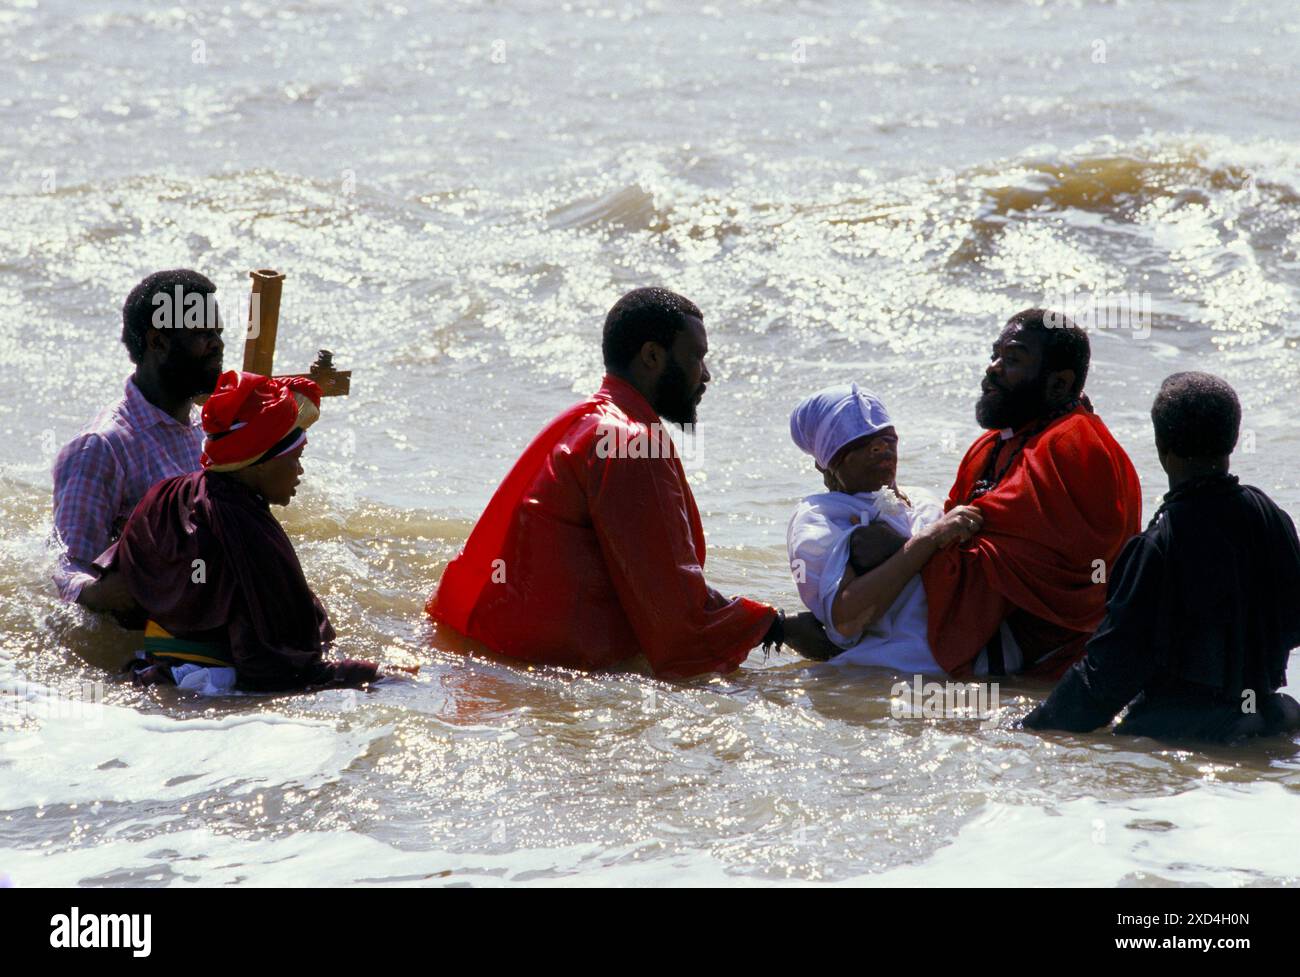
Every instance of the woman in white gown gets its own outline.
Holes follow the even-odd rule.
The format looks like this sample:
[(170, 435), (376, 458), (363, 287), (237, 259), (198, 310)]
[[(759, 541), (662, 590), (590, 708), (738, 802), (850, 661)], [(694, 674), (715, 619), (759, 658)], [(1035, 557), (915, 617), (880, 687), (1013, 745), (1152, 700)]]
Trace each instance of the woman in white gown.
[(911, 674), (943, 674), (930, 649), (927, 634), (928, 609), (919, 571), (936, 550), (971, 538), (983, 521), (978, 509), (962, 505), (945, 514), (934, 495), (918, 488), (899, 490), (896, 479), (898, 435), (881, 400), (852, 383), (828, 388), (803, 400), (791, 415), (791, 434), (796, 444), (812, 457), (829, 491), (808, 496), (799, 503), (788, 527), (788, 547), (792, 572), (803, 602), (824, 625), (829, 639), (844, 651), (832, 659), (838, 663), (881, 666)]

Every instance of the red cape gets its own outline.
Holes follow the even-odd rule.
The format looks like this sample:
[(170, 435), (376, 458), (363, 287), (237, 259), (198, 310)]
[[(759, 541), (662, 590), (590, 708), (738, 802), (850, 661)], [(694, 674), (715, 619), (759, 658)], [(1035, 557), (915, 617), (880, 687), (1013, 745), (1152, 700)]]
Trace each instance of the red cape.
[[(528, 661), (588, 669), (607, 668), (642, 652), (657, 675), (679, 677), (734, 669), (764, 637), (776, 613), (771, 607), (743, 598), (727, 599), (707, 586), (703, 572), (706, 549), (699, 513), (679, 459), (651, 406), (632, 385), (608, 376), (595, 396), (563, 412), (533, 440), (495, 493), (459, 555), (449, 564), (425, 609), (435, 620), (479, 641), (498, 653)], [(610, 445), (645, 449), (608, 451)]]
[[(968, 543), (940, 550), (921, 571), (929, 606), (928, 635), (937, 663), (952, 675), (968, 675), (977, 656), (1007, 616), (1020, 609), (1011, 622), (1016, 638), (1035, 657), (1053, 649), (1057, 652), (1029, 672), (1055, 678), (1083, 654), (1084, 644), (1103, 619), (1108, 575), (1125, 542), (1139, 531), (1142, 502), (1138, 477), (1126, 453), (1097, 416), (1082, 405), (1030, 439), (996, 487), (973, 503), (985, 516), (982, 531)], [(993, 430), (977, 439), (963, 458), (944, 510), (966, 502), (1001, 434)]]

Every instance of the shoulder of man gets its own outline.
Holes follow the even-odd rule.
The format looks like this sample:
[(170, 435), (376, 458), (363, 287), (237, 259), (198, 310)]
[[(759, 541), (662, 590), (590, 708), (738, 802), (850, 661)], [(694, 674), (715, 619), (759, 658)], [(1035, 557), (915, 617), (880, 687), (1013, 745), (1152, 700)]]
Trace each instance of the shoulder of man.
[(650, 423), (631, 417), (615, 404), (601, 403), (575, 421), (564, 440), (575, 452), (584, 454), (590, 462), (665, 460), (678, 458), (679, 454), (669, 425), (661, 421)]
[(124, 453), (121, 443), (120, 432), (87, 430), (80, 433), (63, 446), (56, 458), (53, 468), (55, 485), (73, 472), (91, 471), (100, 476), (121, 471), (124, 467)]
[(1256, 486), (1241, 484), (1239, 498), (1246, 500), (1254, 507), (1254, 511), (1267, 527), (1268, 534), (1274, 545), (1284, 552), (1290, 551), (1300, 557), (1300, 538), (1294, 520), (1290, 514), (1261, 489)]
[(79, 451), (88, 450), (95, 451), (111, 450), (115, 458), (120, 462), (123, 455), (121, 444), (123, 437), (133, 431), (128, 415), (126, 397), (124, 396), (100, 409), (89, 422), (82, 427), (75, 436), (66, 443), (60, 453), (60, 459)]
[(1287, 511), (1279, 505), (1263, 490), (1253, 485), (1241, 483), (1240, 488), (1242, 493), (1252, 498), (1256, 504), (1267, 511), (1277, 513), (1289, 523), (1295, 522)]
[(1169, 548), (1172, 535), (1166, 513), (1143, 530), (1128, 539), (1117, 558), (1117, 562), (1152, 557), (1163, 558)]
[(1116, 450), (1123, 452), (1122, 448), (1099, 416), (1093, 412), (1077, 410), (1052, 424), (1035, 439), (1033, 448), (1059, 454), (1066, 458), (1077, 458), (1081, 460), (1100, 455), (1110, 457)]
[(102, 407), (81, 430), (79, 434), (99, 434), (107, 436), (119, 436), (124, 432), (132, 430), (131, 413), (125, 393), (116, 400)]
[[(1160, 582), (1166, 575), (1169, 562), (1167, 558), (1169, 539), (1161, 529), (1158, 523), (1128, 539), (1109, 566), (1106, 590), (1108, 604), (1117, 599), (1127, 605), (1135, 595), (1155, 593), (1162, 586)], [(1136, 608), (1148, 612), (1152, 609), (1145, 605), (1153, 598), (1148, 597)]]

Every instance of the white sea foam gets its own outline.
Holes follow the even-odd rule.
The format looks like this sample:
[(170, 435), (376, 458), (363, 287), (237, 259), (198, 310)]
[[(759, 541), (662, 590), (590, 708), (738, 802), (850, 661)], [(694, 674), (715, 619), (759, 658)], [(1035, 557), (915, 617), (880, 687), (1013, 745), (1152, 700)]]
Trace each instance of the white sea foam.
[(896, 868), (864, 881), (884, 886), (1054, 886), (1099, 887), (1170, 883), (1239, 886), (1264, 882), (1294, 884), (1300, 877), (1300, 846), (1295, 845), (1295, 791), (1279, 783), (1247, 785), (1203, 785), (1170, 797), (1138, 798), (1120, 802), (1086, 798), (1046, 808), (997, 802), (988, 805), (961, 829), (954, 841), (920, 864)]
[[(65, 720), (46, 720), (21, 728), (0, 731), (0, 810), (12, 811), (61, 804), (173, 802), (198, 794), (219, 792), (230, 797), (279, 786), (314, 787), (334, 779), (387, 729), (339, 730), (331, 723), (287, 718), (267, 713), (211, 719), (182, 719), (143, 714), (129, 707), (102, 705)], [(48, 690), (32, 693), (36, 699), (47, 700), (53, 695)]]

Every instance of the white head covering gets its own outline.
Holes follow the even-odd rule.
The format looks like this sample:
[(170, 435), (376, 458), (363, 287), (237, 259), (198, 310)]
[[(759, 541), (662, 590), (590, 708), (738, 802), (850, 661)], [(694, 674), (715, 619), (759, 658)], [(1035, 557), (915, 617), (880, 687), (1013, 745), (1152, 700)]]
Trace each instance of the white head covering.
[(855, 382), (827, 388), (803, 400), (791, 414), (790, 424), (791, 436), (800, 449), (813, 456), (820, 467), (826, 469), (837, 452), (846, 445), (863, 437), (875, 434), (893, 423), (882, 402), (874, 394), (860, 389)]

